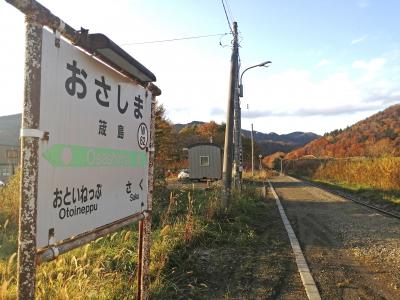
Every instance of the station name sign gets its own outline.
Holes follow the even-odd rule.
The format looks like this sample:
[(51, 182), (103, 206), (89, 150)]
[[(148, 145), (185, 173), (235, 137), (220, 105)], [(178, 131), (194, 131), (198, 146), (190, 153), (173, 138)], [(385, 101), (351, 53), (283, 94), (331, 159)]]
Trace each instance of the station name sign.
[(40, 130), (48, 133), (48, 139), (40, 140), (39, 151), (37, 222), (37, 248), (43, 248), (52, 243), (61, 241), (144, 211), (147, 207), (149, 154), (148, 150), (151, 113), (151, 92), (111, 68), (84, 51), (63, 40), (57, 43), (55, 34), (43, 28), (40, 107)]

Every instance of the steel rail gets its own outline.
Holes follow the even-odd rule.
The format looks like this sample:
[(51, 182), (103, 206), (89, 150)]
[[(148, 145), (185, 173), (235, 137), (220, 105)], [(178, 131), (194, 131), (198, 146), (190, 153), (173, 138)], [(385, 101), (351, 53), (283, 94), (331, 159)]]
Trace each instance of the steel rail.
[[(400, 220), (400, 215), (387, 211), (379, 207), (364, 202), (344, 192), (333, 189), (327, 187), (322, 184), (315, 183), (307, 180), (302, 179), (298, 179), (305, 182), (310, 185), (321, 189), (338, 196), (351, 201), (358, 204), (369, 208), (377, 211), (383, 214)], [(293, 176), (288, 176), (291, 177)]]

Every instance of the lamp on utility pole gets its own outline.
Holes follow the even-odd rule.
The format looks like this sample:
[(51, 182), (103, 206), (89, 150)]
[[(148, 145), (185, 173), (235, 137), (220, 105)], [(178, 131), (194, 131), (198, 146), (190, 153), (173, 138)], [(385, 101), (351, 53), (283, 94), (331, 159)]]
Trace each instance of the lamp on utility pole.
[(232, 172), (232, 154), (233, 146), (232, 148), (233, 138), (233, 123), (234, 101), (235, 93), (237, 88), (238, 70), (238, 59), (239, 55), (238, 46), (238, 37), (237, 22), (233, 22), (233, 38), (234, 36), (233, 45), (231, 59), (230, 82), (228, 101), (227, 110), (227, 117), (225, 133), (224, 149), (223, 166), (223, 181), (224, 185), (223, 188), (222, 203), (223, 207), (227, 208), (229, 204), (231, 196)]
[[(245, 69), (241, 74), (237, 93), (236, 94), (237, 98), (235, 98), (235, 169), (235, 181), (239, 189), (241, 189), (242, 168), (242, 155), (243, 149), (242, 151), (241, 132), (241, 113), (240, 102), (239, 97), (243, 97), (243, 87), (242, 80), (244, 73), (250, 69), (257, 67), (268, 67), (271, 61), (267, 61), (251, 66)], [(254, 153), (253, 128), (252, 131), (252, 177), (254, 174)]]
[(242, 80), (244, 73), (250, 69), (257, 67), (269, 67), (269, 64), (273, 63), (270, 61), (266, 61), (259, 64), (251, 66), (245, 69), (241, 74), (239, 84), (239, 96), (242, 97), (243, 97), (243, 87)]

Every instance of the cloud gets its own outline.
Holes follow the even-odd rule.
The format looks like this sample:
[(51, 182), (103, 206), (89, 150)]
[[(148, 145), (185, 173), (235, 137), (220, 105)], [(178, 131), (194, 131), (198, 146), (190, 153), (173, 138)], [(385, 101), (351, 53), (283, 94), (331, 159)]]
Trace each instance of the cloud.
[(267, 117), (276, 116), (293, 116), (293, 114), (289, 112), (281, 112), (270, 110), (259, 110), (255, 111), (251, 110), (250, 111), (244, 110), (242, 110), (242, 118), (245, 119), (251, 119)]
[(345, 105), (333, 107), (323, 108), (302, 108), (292, 111), (252, 111), (248, 112), (246, 111), (242, 113), (243, 118), (247, 118), (252, 119), (272, 116), (277, 117), (300, 117), (323, 116), (330, 116), (349, 115), (358, 113), (366, 111), (372, 111), (380, 108), (383, 106), (376, 104), (372, 104), (368, 105), (364, 104), (357, 105)]
[[(312, 131), (321, 133), (348, 126), (392, 104), (400, 101), (400, 88), (394, 75), (387, 77), (393, 67), (392, 59), (383, 55), (372, 59), (358, 59), (346, 65), (341, 65), (338, 72), (323, 77), (319, 76), (315, 68), (305, 69), (287, 69), (280, 72), (250, 72), (246, 74), (246, 81), (244, 91), (244, 96), (241, 100), (243, 128), (250, 128), (251, 122), (261, 131), (265, 132), (273, 130), (280, 133), (296, 129), (303, 131)], [(194, 101), (192, 93), (187, 96), (191, 104), (199, 103), (199, 107), (193, 108), (197, 119), (206, 121), (213, 120), (220, 122), (226, 120), (226, 93), (221, 94), (217, 93), (217, 89), (207, 85), (207, 89), (201, 90), (199, 100)], [(178, 114), (177, 111), (171, 119), (177, 122), (183, 123), (194, 118), (192, 113), (183, 111)], [(182, 100), (176, 103), (176, 108), (187, 108), (186, 100)], [(318, 62), (323, 66), (331, 63), (327, 58)], [(195, 81), (201, 81), (200, 77)], [(246, 109), (248, 103), (250, 109)], [(186, 116), (187, 120), (181, 115)]]
[(334, 107), (318, 109), (318, 108), (301, 109), (295, 112), (296, 117), (297, 116), (314, 116), (318, 115), (323, 116), (335, 116), (347, 114), (353, 114), (365, 111), (370, 111), (375, 110), (381, 107), (380, 105), (365, 105), (359, 104), (361, 105), (346, 105)]
[(371, 81), (376, 78), (379, 71), (383, 68), (387, 61), (387, 59), (385, 58), (375, 58), (368, 61), (362, 60), (357, 60), (353, 62), (352, 67), (353, 69), (357, 69), (361, 70), (365, 72), (364, 74), (359, 80), (360, 83), (366, 83)]
[(361, 8), (365, 8), (369, 6), (369, 0), (358, 0), (357, 5)]
[(226, 111), (219, 107), (214, 107), (210, 109), (210, 114), (213, 116), (221, 116), (226, 115)]
[(326, 59), (322, 59), (317, 65), (316, 63), (316, 68), (319, 68), (327, 65), (330, 64), (330, 61)]
[(177, 113), (182, 113), (189, 112), (191, 111), (191, 107), (189, 106), (182, 106), (180, 107), (174, 107), (170, 109), (168, 110), (170, 110)]
[(352, 40), (350, 44), (353, 45), (355, 45), (359, 43), (363, 42), (367, 39), (368, 35), (364, 35), (360, 37)]
[[(247, 81), (245, 103), (241, 106), (246, 108), (246, 103), (250, 103), (250, 110), (242, 109), (242, 115), (245, 123), (249, 123), (256, 119), (268, 126), (271, 126), (270, 122), (282, 118), (282, 122), (299, 122), (299, 126), (303, 126), (303, 122), (312, 122), (308, 120), (324, 123), (326, 127), (341, 126), (331, 122), (338, 118), (350, 124), (376, 111), (381, 110), (389, 105), (400, 102), (400, 89), (395, 77), (387, 77), (388, 72), (392, 66), (389, 58), (383, 56), (367, 60), (356, 60), (348, 65), (342, 67), (340, 71), (323, 78), (314, 76), (311, 70), (305, 70), (293, 69), (278, 73), (255, 77)], [(325, 60), (320, 60), (320, 65), (326, 65)]]
[(400, 90), (376, 90), (378, 91), (373, 91), (363, 100), (366, 102), (379, 103), (387, 105), (396, 103), (400, 103)]
[(357, 60), (353, 62), (352, 67), (356, 69), (362, 69), (370, 72), (374, 71), (373, 72), (377, 71), (382, 68), (385, 64), (387, 60), (384, 58), (374, 58), (367, 62), (368, 61), (361, 60)]

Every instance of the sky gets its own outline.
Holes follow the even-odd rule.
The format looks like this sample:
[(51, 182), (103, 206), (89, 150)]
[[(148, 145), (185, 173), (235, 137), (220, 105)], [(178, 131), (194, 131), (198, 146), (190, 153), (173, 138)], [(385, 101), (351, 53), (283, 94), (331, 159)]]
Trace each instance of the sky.
[[(349, 126), (400, 101), (400, 0), (284, 0), (280, 1), (264, 0), (224, 0), (230, 22), (237, 21), (239, 30), (241, 71), (250, 66), (269, 60), (273, 63), (267, 68), (253, 68), (243, 75), (244, 96), (241, 100), (242, 114), (242, 128), (250, 130), (252, 123), (255, 131), (264, 132), (289, 133), (295, 131), (313, 132), (319, 134)], [(220, 0), (158, 0), (80, 1), (74, 0), (64, 1), (44, 0), (39, 2), (78, 31), (81, 27), (89, 29), (89, 33), (104, 33), (155, 74), (157, 78), (156, 84), (163, 92), (157, 99), (165, 106), (168, 119), (174, 123), (187, 123), (194, 120), (225, 122), (228, 97), (232, 35)], [(5, 1), (0, 1), (0, 25), (2, 29), (3, 42), (0, 48), (0, 78), (2, 95), (0, 99), (0, 116), (22, 112), (24, 67), (24, 15)], [(142, 42), (181, 38), (207, 35), (218, 35), (208, 37), (159, 43), (146, 43)]]

